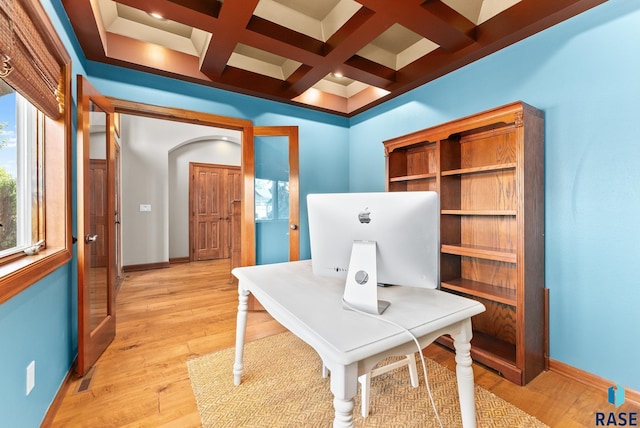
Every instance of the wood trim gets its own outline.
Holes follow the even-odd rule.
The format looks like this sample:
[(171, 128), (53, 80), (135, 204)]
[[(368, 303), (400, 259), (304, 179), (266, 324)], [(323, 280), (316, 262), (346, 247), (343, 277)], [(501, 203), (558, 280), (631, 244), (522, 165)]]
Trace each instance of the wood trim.
[(297, 125), (289, 127), (289, 153), (290, 175), (289, 181), (290, 203), (290, 224), (295, 224), (296, 229), (289, 229), (290, 241), (290, 261), (296, 261), (300, 259), (300, 204), (299, 181), (299, 135)]
[[(39, 216), (44, 225), (39, 231), (39, 239), (45, 239), (48, 245), (60, 246), (65, 245), (65, 236), (71, 229), (65, 222), (55, 221), (47, 222), (47, 213), (52, 211), (58, 213), (63, 212), (66, 201), (66, 194), (71, 195), (71, 186), (55, 186), (46, 184), (64, 182), (68, 179), (71, 180), (71, 176), (65, 173), (71, 171), (71, 159), (68, 155), (72, 151), (71, 146), (67, 146), (57, 143), (61, 141), (66, 141), (67, 136), (66, 127), (70, 130), (71, 126), (65, 126), (45, 116), (44, 121), (44, 140), (43, 155), (44, 173), (42, 193), (39, 204)], [(65, 111), (64, 123), (71, 123), (71, 115), (67, 121), (67, 111)], [(69, 165), (66, 172), (57, 165)], [(49, 165), (54, 165), (53, 169)]]
[(241, 255), (240, 266), (247, 266), (255, 265), (256, 261), (255, 224), (255, 185), (254, 187), (255, 174), (254, 126), (247, 126), (243, 132), (241, 169), (242, 181), (241, 223)]
[(449, 121), (429, 128), (420, 130), (401, 136), (390, 139), (383, 142), (387, 154), (411, 144), (426, 142), (434, 142), (447, 139), (453, 134), (460, 132), (460, 123), (465, 123), (465, 128), (469, 130), (479, 130), (485, 127), (490, 127), (496, 124), (496, 115), (500, 116), (500, 120), (505, 126), (516, 123), (518, 112), (522, 111), (522, 101), (518, 101), (502, 106), (493, 108), (485, 111)]
[[(549, 370), (557, 373), (583, 384), (597, 389), (603, 391), (603, 395), (608, 388), (616, 383), (574, 367), (553, 359), (549, 359)], [(640, 406), (640, 392), (630, 389), (625, 388), (625, 400)]]
[(188, 257), (184, 257), (170, 258), (169, 260), (169, 264), (174, 264), (189, 263), (190, 261), (190, 257), (186, 256)]
[(170, 266), (170, 260), (165, 262), (157, 262), (153, 263), (139, 264), (123, 266), (123, 272), (131, 272), (147, 270), (167, 268)]
[(544, 370), (549, 370), (550, 361), (549, 352), (549, 329), (550, 331), (549, 322), (549, 314), (550, 310), (549, 301), (549, 288), (544, 288), (544, 342)]
[(0, 281), (0, 304), (10, 299), (41, 279), (48, 275), (71, 259), (71, 251), (67, 248), (60, 249), (49, 249), (42, 251), (36, 256), (26, 256), (19, 259), (0, 268), (0, 275), (2, 278)]
[(242, 131), (246, 126), (252, 126), (252, 122), (248, 120), (235, 118), (200, 112), (175, 108), (169, 108), (160, 106), (144, 104), (120, 99), (107, 97), (115, 107), (116, 112), (120, 113), (181, 122), (238, 130)]

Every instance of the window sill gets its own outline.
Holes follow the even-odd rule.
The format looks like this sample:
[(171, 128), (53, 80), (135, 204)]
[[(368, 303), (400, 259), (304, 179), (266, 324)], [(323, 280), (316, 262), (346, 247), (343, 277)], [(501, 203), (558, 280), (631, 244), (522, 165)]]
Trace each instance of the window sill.
[(71, 259), (71, 253), (68, 248), (61, 247), (57, 248), (47, 248), (34, 255), (21, 257), (5, 264), (0, 267), (0, 304), (10, 299), (66, 263)]

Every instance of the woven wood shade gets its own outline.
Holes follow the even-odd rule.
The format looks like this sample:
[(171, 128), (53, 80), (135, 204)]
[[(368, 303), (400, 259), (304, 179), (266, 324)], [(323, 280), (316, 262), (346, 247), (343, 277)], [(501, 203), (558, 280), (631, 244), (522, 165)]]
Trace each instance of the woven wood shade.
[(43, 21), (47, 17), (32, 8), (31, 3), (20, 0), (0, 0), (0, 59), (2, 63), (0, 67), (0, 77), (24, 96), (41, 111), (53, 119), (60, 119), (64, 110), (63, 80), (64, 60), (55, 56), (56, 50), (41, 29), (45, 28)]

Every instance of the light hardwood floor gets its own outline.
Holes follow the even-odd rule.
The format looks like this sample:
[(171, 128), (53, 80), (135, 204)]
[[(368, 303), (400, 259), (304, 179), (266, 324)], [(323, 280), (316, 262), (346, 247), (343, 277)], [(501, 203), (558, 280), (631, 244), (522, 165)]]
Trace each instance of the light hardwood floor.
[[(100, 358), (88, 379), (73, 379), (54, 417), (48, 419), (46, 425), (59, 427), (199, 427), (200, 421), (185, 362), (191, 358), (233, 346), (235, 339), (235, 326), (237, 303), (237, 286), (229, 281), (229, 264), (227, 260), (172, 265), (168, 268), (127, 274), (117, 298), (117, 334), (115, 340)], [(555, 372), (544, 372), (525, 387), (516, 386), (484, 367), (474, 366), (475, 382), (553, 427), (595, 427), (595, 412), (640, 411), (628, 403), (617, 409), (607, 403), (606, 391), (590, 388)], [(285, 331), (283, 327), (264, 312), (251, 312), (248, 318), (247, 341)], [(452, 369), (456, 367), (452, 353), (436, 345), (432, 345), (425, 350), (426, 355)]]

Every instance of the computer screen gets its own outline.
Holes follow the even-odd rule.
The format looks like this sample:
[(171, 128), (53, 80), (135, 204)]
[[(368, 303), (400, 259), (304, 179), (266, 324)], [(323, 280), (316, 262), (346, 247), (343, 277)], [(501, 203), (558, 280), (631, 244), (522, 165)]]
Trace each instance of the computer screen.
[(426, 288), (439, 288), (440, 222), (439, 198), (436, 192), (422, 192), (393, 192), (309, 194), (307, 198), (312, 268), (315, 275), (347, 278), (352, 250), (354, 242), (375, 242), (377, 281), (380, 285), (401, 285)]

